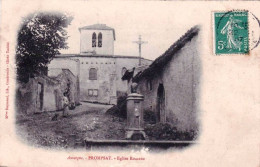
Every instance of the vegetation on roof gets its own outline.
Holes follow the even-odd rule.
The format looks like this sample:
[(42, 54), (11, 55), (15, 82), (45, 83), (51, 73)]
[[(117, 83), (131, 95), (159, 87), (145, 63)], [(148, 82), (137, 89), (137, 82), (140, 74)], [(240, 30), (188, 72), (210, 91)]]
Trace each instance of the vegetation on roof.
[(180, 50), (194, 37), (198, 34), (199, 30), (199, 26), (194, 26), (188, 31), (177, 41), (172, 45), (170, 47), (167, 51), (156, 59), (154, 61), (149, 67), (142, 72), (137, 74), (133, 79), (134, 82), (138, 82), (141, 78), (145, 77), (154, 76), (154, 74), (162, 69), (173, 57), (177, 55), (176, 53)]

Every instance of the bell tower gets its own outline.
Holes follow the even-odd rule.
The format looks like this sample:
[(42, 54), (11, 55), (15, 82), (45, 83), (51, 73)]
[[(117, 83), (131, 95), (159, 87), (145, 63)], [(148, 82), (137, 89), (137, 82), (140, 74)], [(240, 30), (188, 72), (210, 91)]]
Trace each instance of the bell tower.
[(94, 55), (92, 54), (101, 55), (114, 55), (114, 47), (115, 35), (115, 31), (113, 28), (109, 27), (104, 24), (96, 24), (92, 25), (79, 28), (80, 34), (80, 54), (85, 55)]

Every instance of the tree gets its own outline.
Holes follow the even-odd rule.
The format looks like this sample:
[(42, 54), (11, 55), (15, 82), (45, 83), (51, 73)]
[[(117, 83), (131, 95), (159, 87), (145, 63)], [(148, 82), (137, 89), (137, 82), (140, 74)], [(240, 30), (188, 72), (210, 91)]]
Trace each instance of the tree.
[(60, 54), (59, 49), (68, 49), (67, 43), (66, 41), (68, 37), (66, 29), (70, 24), (72, 20), (72, 17), (65, 14), (57, 13), (34, 13), (25, 18), (24, 19), (18, 33), (18, 36), (16, 52), (17, 78), (20, 82), (27, 82), (30, 77), (34, 77), (41, 74), (47, 74), (47, 67), (48, 63), (52, 60), (55, 55)]

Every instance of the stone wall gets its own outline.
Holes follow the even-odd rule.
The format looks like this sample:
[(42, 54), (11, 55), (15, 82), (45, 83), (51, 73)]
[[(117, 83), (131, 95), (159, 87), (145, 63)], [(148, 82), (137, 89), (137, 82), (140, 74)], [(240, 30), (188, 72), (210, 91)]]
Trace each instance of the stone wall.
[(64, 93), (68, 88), (69, 86), (69, 99), (70, 103), (79, 104), (80, 100), (79, 99), (79, 94), (78, 81), (78, 77), (74, 76), (72, 72), (70, 70), (66, 69), (62, 69), (62, 71), (56, 78), (55, 76), (55, 80), (59, 81), (60, 86), (59, 88), (62, 93)]
[(41, 76), (32, 78), (25, 84), (18, 86), (16, 99), (17, 105), (17, 109), (21, 112), (28, 114), (47, 111), (54, 111), (63, 109), (63, 105), (62, 100), (64, 92), (65, 92), (70, 84), (70, 94), (69, 98), (71, 103), (78, 104), (79, 102), (79, 95), (77, 78), (67, 69), (63, 69), (61, 73), (57, 77), (53, 78), (46, 76)]
[[(114, 58), (96, 57), (78, 57), (78, 58), (80, 62), (80, 80), (79, 78), (80, 86), (80, 99), (83, 101), (87, 101), (105, 103), (110, 103), (110, 98), (116, 97), (116, 89), (115, 70), (116, 66)], [(92, 68), (96, 69), (97, 73), (97, 79), (95, 80), (90, 80), (89, 76), (89, 72), (91, 68)], [(98, 91), (97, 96), (93, 96), (88, 92), (93, 90), (97, 90)]]
[(156, 112), (157, 101), (157, 91), (160, 83), (163, 83), (162, 76), (160, 75), (155, 75), (153, 80), (152, 81), (152, 87), (151, 91), (150, 89), (147, 85), (149, 80), (147, 79), (143, 79), (138, 82), (138, 88), (137, 92), (142, 94), (143, 96), (144, 94), (144, 101), (143, 106), (144, 104), (144, 110), (146, 110)]
[[(71, 83), (73, 91), (73, 103), (74, 101), (77, 105), (79, 103), (80, 99), (80, 85), (79, 81), (80, 75), (80, 63), (78, 59), (68, 57), (66, 58), (54, 58), (50, 63), (48, 66), (48, 76), (52, 78), (56, 78), (58, 77), (60, 82), (63, 83), (69, 79)], [(64, 85), (63, 88), (60, 90), (64, 92)]]
[[(28, 114), (47, 111), (53, 111), (62, 109), (62, 102), (61, 104), (62, 95), (58, 81), (52, 79), (47, 77), (41, 76), (43, 77), (39, 77), (31, 78), (27, 83), (23, 85), (19, 85), (17, 92), (17, 97), (16, 101), (18, 106), (17, 109), (21, 109), (23, 111), (18, 111)], [(42, 94), (38, 93), (42, 91)]]
[[(165, 95), (165, 114), (161, 116), (161, 120), (175, 124), (179, 130), (196, 130), (198, 126), (197, 122), (198, 108), (199, 87), (200, 75), (200, 62), (198, 50), (198, 47), (201, 42), (199, 37), (195, 36), (191, 41), (187, 43), (181, 50), (176, 53), (175, 57), (170, 60), (161, 70), (162, 71), (158, 73), (151, 79), (147, 79), (143, 78), (139, 83), (138, 91), (145, 96), (144, 103), (144, 110), (150, 110), (156, 113), (158, 105), (157, 107), (158, 90), (159, 84), (163, 84)], [(152, 82), (152, 88), (150, 88), (148, 82)]]
[[(134, 67), (138, 67), (139, 63), (139, 59), (138, 57), (130, 58), (123, 58), (123, 55), (122, 57), (116, 58), (116, 65), (117, 83), (117, 91), (122, 92), (127, 92), (128, 88), (128, 86), (127, 81), (124, 81), (121, 79), (123, 75), (122, 71), (124, 67), (126, 70), (131, 69)], [(151, 60), (143, 59), (141, 61), (142, 66), (143, 65), (149, 65), (153, 62)]]
[[(61, 73), (62, 69), (66, 68), (70, 70), (76, 77), (78, 77), (80, 93), (79, 98), (82, 101), (96, 102), (103, 103), (116, 104), (117, 99), (117, 95), (123, 94), (127, 92), (127, 81), (122, 81), (122, 69), (131, 69), (139, 64), (139, 57), (123, 56), (111, 56), (97, 55), (89, 56), (73, 55), (69, 55), (64, 56), (60, 55), (52, 61), (48, 67), (48, 76), (54, 77)], [(89, 80), (89, 72), (91, 68), (97, 69), (97, 80)], [(142, 64), (144, 65), (151, 64), (152, 61), (146, 59), (142, 59)], [(99, 92), (94, 96), (88, 92), (94, 90)]]
[(73, 74), (73, 75), (77, 76), (81, 75), (79, 73), (79, 61), (76, 60), (72, 58), (67, 57), (69, 58), (54, 58), (50, 63), (48, 66), (48, 76), (52, 77), (56, 77), (58, 75), (62, 72), (62, 69), (69, 69)]

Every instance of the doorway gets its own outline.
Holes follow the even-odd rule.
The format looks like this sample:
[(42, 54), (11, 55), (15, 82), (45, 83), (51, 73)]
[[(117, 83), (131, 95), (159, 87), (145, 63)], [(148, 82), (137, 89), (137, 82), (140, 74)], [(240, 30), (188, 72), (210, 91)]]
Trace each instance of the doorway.
[(43, 105), (43, 84), (38, 82), (37, 87), (37, 91), (36, 104), (37, 110), (38, 108), (41, 112), (42, 111)]
[(157, 122), (160, 122), (165, 123), (165, 92), (163, 84), (159, 84), (157, 94), (157, 111), (156, 115), (157, 117)]

